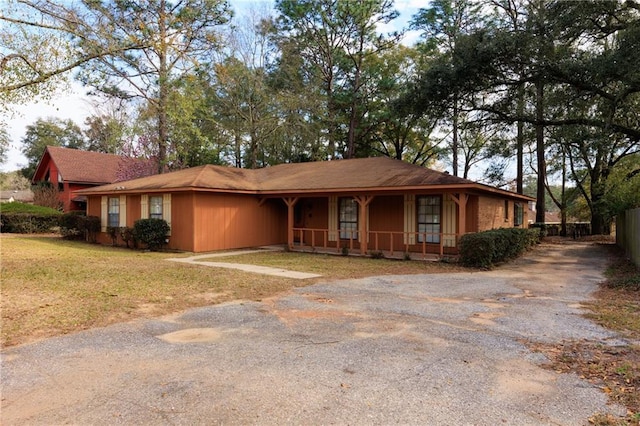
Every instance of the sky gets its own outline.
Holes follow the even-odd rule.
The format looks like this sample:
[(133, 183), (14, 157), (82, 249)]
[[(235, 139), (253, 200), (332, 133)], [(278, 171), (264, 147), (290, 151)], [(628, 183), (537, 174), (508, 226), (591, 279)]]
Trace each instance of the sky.
[[(76, 82), (71, 82), (70, 90), (60, 93), (47, 102), (35, 102), (15, 107), (15, 113), (7, 119), (11, 143), (6, 162), (0, 166), (0, 171), (6, 172), (16, 170), (26, 165), (27, 160), (21, 153), (21, 140), (25, 136), (26, 126), (32, 124), (39, 118), (57, 117), (63, 119), (71, 119), (82, 128), (86, 118), (94, 114), (95, 110), (90, 100), (85, 94), (88, 89)], [(395, 0), (394, 7), (400, 14), (399, 18), (379, 30), (382, 32), (390, 32), (402, 29), (419, 9), (427, 6), (428, 0)], [(237, 16), (242, 15), (243, 10), (266, 3), (273, 4), (269, 1), (265, 2), (250, 0), (229, 0)], [(408, 45), (413, 44), (418, 37), (417, 32), (408, 32), (402, 42)]]

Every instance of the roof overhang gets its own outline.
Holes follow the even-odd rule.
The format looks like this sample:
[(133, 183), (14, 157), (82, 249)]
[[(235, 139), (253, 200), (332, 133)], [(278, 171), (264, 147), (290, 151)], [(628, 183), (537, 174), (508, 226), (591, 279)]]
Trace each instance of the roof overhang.
[(200, 192), (230, 194), (255, 195), (264, 198), (275, 198), (297, 196), (345, 195), (354, 194), (389, 195), (426, 192), (435, 193), (468, 193), (480, 195), (487, 194), (518, 200), (523, 202), (536, 201), (532, 197), (480, 184), (455, 185), (426, 185), (395, 187), (356, 187), (334, 188), (272, 190), (245, 190), (222, 188), (188, 187), (142, 188), (128, 189), (124, 186), (120, 189), (103, 190), (91, 188), (73, 191), (75, 193), (88, 196), (95, 195), (132, 195), (144, 193), (165, 193)]

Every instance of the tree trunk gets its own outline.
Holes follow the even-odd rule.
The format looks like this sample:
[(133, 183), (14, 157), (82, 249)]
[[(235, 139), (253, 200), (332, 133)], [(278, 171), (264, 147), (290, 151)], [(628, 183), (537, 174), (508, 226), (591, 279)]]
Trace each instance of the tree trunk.
[[(517, 123), (517, 134), (516, 138), (517, 152), (517, 165), (516, 188), (516, 193), (523, 194), (524, 161), (524, 122), (520, 120)], [(525, 102), (524, 83), (518, 89), (517, 112), (518, 117), (522, 117), (524, 113), (524, 100)]]
[(167, 105), (169, 77), (167, 67), (166, 23), (166, 7), (165, 0), (161, 0), (159, 22), (160, 33), (159, 62), (159, 90), (157, 118), (158, 118), (158, 173), (164, 173), (166, 164), (168, 134), (167, 111)]
[(544, 127), (542, 123), (544, 116), (544, 84), (540, 79), (536, 83), (536, 123), (535, 127), (536, 139), (536, 148), (538, 175), (537, 182), (536, 217), (536, 223), (545, 223), (545, 215), (546, 211), (545, 202), (546, 163), (545, 158)]
[(562, 173), (561, 206), (561, 228), (560, 235), (566, 238), (567, 234), (567, 213), (566, 184), (566, 153), (564, 148), (562, 148)]
[(354, 79), (354, 90), (352, 94), (351, 108), (350, 114), (348, 134), (347, 143), (347, 154), (346, 158), (350, 159), (355, 157), (355, 150), (356, 134), (358, 123), (359, 86), (360, 82), (360, 70), (356, 68), (356, 73)]
[(591, 235), (599, 235), (608, 233), (608, 226), (605, 220), (606, 216), (606, 211), (603, 210), (604, 205), (603, 200), (605, 193), (602, 175), (595, 167), (591, 174), (591, 187), (590, 191), (591, 199)]
[(454, 95), (453, 115), (452, 120), (453, 120), (452, 151), (452, 171), (454, 176), (458, 176), (458, 122), (458, 100), (457, 95)]

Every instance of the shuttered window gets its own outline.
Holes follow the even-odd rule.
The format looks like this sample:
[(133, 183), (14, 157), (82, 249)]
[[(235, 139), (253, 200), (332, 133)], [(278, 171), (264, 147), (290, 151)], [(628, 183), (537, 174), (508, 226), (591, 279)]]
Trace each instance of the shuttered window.
[(150, 196), (149, 199), (149, 217), (155, 219), (163, 219), (163, 196)]
[(120, 197), (108, 197), (108, 218), (107, 225), (110, 227), (120, 227)]

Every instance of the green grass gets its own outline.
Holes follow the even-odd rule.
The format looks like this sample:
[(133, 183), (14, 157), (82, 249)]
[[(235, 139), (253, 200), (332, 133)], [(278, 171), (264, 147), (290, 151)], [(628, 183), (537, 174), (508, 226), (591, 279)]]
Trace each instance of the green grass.
[[(255, 274), (234, 270), (165, 261), (171, 257), (186, 257), (190, 254), (142, 252), (128, 249), (63, 240), (57, 237), (4, 236), (0, 237), (2, 285), (0, 289), (2, 308), (1, 342), (3, 346), (15, 345), (46, 337), (137, 318), (157, 316), (176, 312), (189, 308), (236, 300), (260, 300), (297, 287), (311, 284), (319, 280), (298, 280)], [(280, 268), (319, 273), (326, 279), (345, 278), (384, 274), (403, 274), (454, 271), (456, 266), (439, 263), (409, 262), (348, 257), (292, 253), (262, 253), (258, 254), (209, 259), (215, 261), (263, 264)]]
[(27, 213), (31, 214), (52, 215), (61, 215), (62, 213), (58, 210), (52, 208), (34, 205), (25, 203), (17, 202), (11, 202), (7, 203), (0, 203), (0, 213)]
[(269, 251), (258, 253), (250, 253), (227, 257), (215, 257), (198, 259), (202, 261), (253, 264), (263, 266), (281, 268), (294, 271), (316, 273), (328, 278), (356, 278), (375, 275), (392, 275), (430, 273), (439, 273), (469, 271), (469, 269), (461, 267), (455, 264), (447, 264), (439, 262), (404, 261), (389, 259), (375, 259), (364, 257), (342, 256), (329, 254)]

